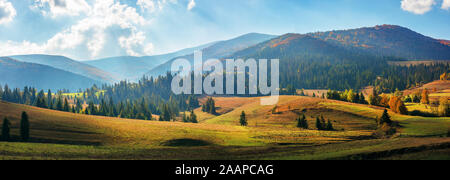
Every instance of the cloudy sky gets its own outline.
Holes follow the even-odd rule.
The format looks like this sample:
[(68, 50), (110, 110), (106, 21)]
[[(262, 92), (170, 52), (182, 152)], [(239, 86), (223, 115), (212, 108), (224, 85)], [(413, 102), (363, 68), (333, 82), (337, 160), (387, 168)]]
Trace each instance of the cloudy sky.
[(83, 60), (125, 55), (138, 56), (161, 54), (214, 41), (232, 38), (250, 32), (258, 32), (279, 35), (290, 32), (302, 33), (340, 29), (346, 29), (383, 24), (394, 24), (404, 26), (429, 36), (444, 39), (450, 39), (450, 0), (0, 0), (0, 56), (19, 54), (47, 54), (62, 55), (79, 60)]

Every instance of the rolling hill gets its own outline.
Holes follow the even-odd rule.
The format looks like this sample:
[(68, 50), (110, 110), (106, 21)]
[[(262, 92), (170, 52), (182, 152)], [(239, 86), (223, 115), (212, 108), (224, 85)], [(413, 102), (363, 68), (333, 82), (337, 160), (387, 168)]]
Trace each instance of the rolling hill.
[[(11, 122), (12, 142), (0, 142), (0, 159), (167, 159), (235, 159), (268, 159), (380, 159), (389, 158), (412, 159), (433, 158), (448, 159), (450, 139), (445, 137), (450, 122), (448, 118), (427, 118), (398, 115), (390, 112), (394, 120), (401, 122), (402, 128), (397, 137), (388, 139), (377, 139), (370, 136), (375, 124), (373, 119), (381, 113), (382, 109), (369, 106), (314, 98), (294, 96), (282, 96), (278, 105), (278, 114), (270, 114), (272, 107), (259, 105), (259, 98), (216, 98), (219, 115), (202, 114), (200, 109), (195, 110), (201, 123), (164, 122), (135, 120), (75, 114), (4, 102), (0, 101), (0, 117), (8, 117)], [(20, 114), (24, 111), (30, 116), (31, 138), (29, 143), (16, 141), (19, 137)], [(337, 131), (317, 131), (314, 127), (314, 118), (321, 114), (332, 120), (336, 127)], [(311, 128), (307, 130), (296, 128), (296, 118), (300, 111), (306, 112), (308, 122)], [(249, 127), (242, 127), (237, 124), (241, 110), (246, 110)]]
[(138, 57), (130, 56), (114, 57), (101, 59), (97, 60), (87, 61), (82, 62), (98, 68), (115, 75), (122, 80), (126, 79), (131, 80), (135, 80), (143, 76), (147, 72), (151, 69), (161, 64), (166, 62), (175, 57), (181, 56), (192, 53), (197, 50), (205, 48), (210, 46), (215, 43), (211, 43), (203, 45), (197, 47), (185, 49), (172, 53), (160, 55)]
[(380, 26), (360, 28), (356, 29), (334, 31), (313, 33), (307, 34), (313, 37), (321, 39), (328, 42), (348, 48), (363, 50), (379, 56), (391, 56), (398, 57), (410, 60), (450, 60), (450, 47), (447, 40), (440, 40), (429, 37), (426, 36), (411, 30), (407, 28), (395, 25), (380, 25)]
[(306, 35), (300, 34), (289, 33), (272, 39), (253, 46), (237, 52), (228, 56), (231, 58), (239, 58), (262, 57), (266, 57), (267, 59), (285, 57), (303, 56), (307, 54), (310, 55), (315, 55), (335, 57), (339, 56), (340, 57), (349, 56), (353, 55), (351, 51), (336, 45), (329, 43), (317, 38)]
[(100, 69), (69, 58), (63, 56), (41, 55), (25, 55), (9, 56), (16, 60), (24, 62), (40, 64), (45, 65), (65, 71), (66, 71), (83, 76), (87, 77), (94, 80), (107, 83), (112, 83), (118, 80), (117, 78), (110, 73), (104, 71)]
[[(221, 41), (214, 44), (206, 48), (202, 49), (203, 61), (212, 58), (223, 58), (228, 56), (236, 52), (247, 48), (265, 41), (270, 39), (276, 37), (276, 36), (264, 34), (253, 33), (249, 33), (230, 40)], [(147, 73), (147, 75), (156, 77), (160, 75), (163, 75), (169, 71), (170, 71), (172, 63), (177, 59), (182, 58), (186, 59), (193, 63), (194, 56), (192, 52), (191, 54), (174, 58), (167, 62), (156, 67)]]
[(77, 90), (81, 88), (86, 88), (90, 87), (95, 84), (99, 85), (103, 83), (102, 82), (95, 80), (76, 74), (48, 66), (39, 64), (23, 62), (7, 57), (0, 57), (0, 84), (4, 85), (7, 84), (11, 88), (22, 88), (26, 86), (33, 87), (40, 89), (50, 89), (54, 90), (64, 89)]
[[(351, 89), (360, 89), (368, 85), (373, 85), (377, 83), (382, 86), (376, 79), (382, 77), (391, 80), (390, 84), (397, 84), (395, 88), (391, 86), (389, 90), (409, 88), (407, 84), (414, 84), (421, 81), (430, 82), (436, 79), (437, 74), (447, 70), (444, 66), (436, 67), (421, 67), (433, 72), (428, 74), (418, 68), (396, 67), (388, 65), (395, 61), (403, 61), (407, 59), (417, 60), (423, 58), (429, 60), (450, 59), (450, 47), (443, 44), (438, 40), (424, 36), (408, 29), (398, 26), (385, 25), (368, 28), (305, 34), (299, 34), (289, 33), (258, 44), (237, 52), (224, 58), (280, 59), (280, 80), (280, 87), (286, 87), (290, 85), (298, 89), (336, 89), (340, 90)], [(421, 78), (409, 79), (409, 83), (404, 81), (407, 77), (402, 73), (395, 72), (411, 72), (420, 74)]]
[(342, 56), (350, 53), (355, 54), (368, 54), (376, 56), (397, 57), (398, 60), (403, 59), (418, 60), (422, 59), (427, 60), (450, 60), (450, 47), (446, 40), (439, 40), (425, 36), (404, 27), (392, 25), (383, 25), (374, 27), (324, 32), (301, 34), (289, 33), (241, 51), (237, 52), (229, 57), (238, 57), (253, 56), (263, 54), (271, 58), (292, 56), (310, 54), (315, 54), (333, 57), (337, 55)]

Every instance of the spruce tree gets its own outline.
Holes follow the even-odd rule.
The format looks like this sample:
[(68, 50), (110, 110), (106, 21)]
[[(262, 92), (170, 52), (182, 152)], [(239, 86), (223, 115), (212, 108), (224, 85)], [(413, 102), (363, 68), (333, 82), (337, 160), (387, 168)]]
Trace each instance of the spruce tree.
[(243, 110), (240, 116), (240, 125), (243, 126), (247, 126), (247, 122), (246, 115), (244, 111)]
[(381, 126), (386, 123), (386, 124), (391, 125), (392, 123), (392, 121), (388, 113), (387, 109), (385, 109), (379, 121), (379, 125)]
[(334, 129), (334, 128), (330, 120), (328, 120), (326, 129), (329, 131), (333, 131)]
[(366, 102), (364, 94), (361, 92), (359, 98), (361, 104), (365, 104), (368, 102)]
[(26, 112), (22, 112), (21, 120), (20, 125), (20, 132), (22, 140), (26, 142), (27, 141), (29, 140), (29, 128), (30, 128), (28, 116)]
[(47, 98), (48, 108), (51, 109), (53, 108), (53, 104), (52, 93), (50, 89), (49, 89), (47, 93)]
[(323, 116), (322, 114), (321, 117), (321, 127), (322, 125), (321, 130), (326, 130), (326, 122), (324, 117)]
[(192, 109), (190, 117), (190, 121), (193, 123), (198, 123), (197, 117), (194, 112)]
[(189, 120), (187, 116), (186, 117), (186, 113), (183, 113), (182, 119), (184, 123), (190, 122), (189, 121)]
[(322, 125), (321, 121), (319, 117), (316, 117), (316, 127), (318, 130), (322, 130)]
[(65, 112), (69, 112), (70, 111), (70, 107), (67, 99), (66, 97), (64, 100), (64, 105), (63, 109)]
[(298, 117), (297, 122), (298, 120), (297, 124), (298, 129), (299, 128), (308, 129), (308, 126), (305, 115), (303, 113), (303, 115)]
[(1, 138), (4, 141), (9, 141), (10, 139), (10, 127), (11, 125), (8, 119), (5, 117), (3, 121), (2, 127)]
[(308, 128), (308, 123), (304, 114), (303, 115), (302, 117), (303, 121), (303, 127), (304, 129), (308, 129), (309, 127)]
[(56, 110), (61, 111), (63, 111), (63, 105), (61, 97), (58, 97), (56, 106)]
[(301, 117), (299, 116), (297, 119), (297, 126), (298, 128), (302, 128), (303, 126)]

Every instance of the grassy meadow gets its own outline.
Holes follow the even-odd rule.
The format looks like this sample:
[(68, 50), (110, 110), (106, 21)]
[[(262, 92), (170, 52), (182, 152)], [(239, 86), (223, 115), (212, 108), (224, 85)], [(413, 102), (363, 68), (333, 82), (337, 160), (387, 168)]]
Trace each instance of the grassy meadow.
[[(135, 120), (75, 114), (4, 102), (0, 102), (0, 117), (8, 117), (12, 123), (13, 142), (0, 142), (0, 159), (390, 159), (426, 159), (430, 157), (425, 155), (435, 152), (440, 159), (450, 159), (449, 151), (450, 139), (447, 135), (450, 125), (450, 118), (430, 118), (400, 115), (390, 112), (393, 120), (400, 122), (400, 131), (394, 138), (382, 139), (373, 138), (372, 134), (376, 128), (375, 118), (381, 116), (382, 108), (310, 97), (290, 96), (281, 96), (277, 106), (261, 106), (258, 98), (216, 97), (217, 115), (203, 113), (200, 108), (195, 111), (198, 117), (199, 123), (166, 122)], [(26, 143), (19, 141), (19, 127), (20, 115), (23, 110), (29, 114), (31, 126), (31, 141)], [(332, 121), (335, 131), (318, 131), (315, 127), (315, 118), (321, 115)], [(303, 112), (306, 116), (309, 126), (308, 130), (296, 128), (296, 118)], [(243, 127), (238, 124), (241, 111), (246, 111), (249, 126)], [(403, 152), (410, 152), (418, 156), (407, 155)]]

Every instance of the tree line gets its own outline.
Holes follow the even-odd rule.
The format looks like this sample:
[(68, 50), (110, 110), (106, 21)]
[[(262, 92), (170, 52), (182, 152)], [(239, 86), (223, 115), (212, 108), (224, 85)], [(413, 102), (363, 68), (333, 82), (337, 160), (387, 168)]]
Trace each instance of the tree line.
[(55, 94), (48, 90), (46, 94), (43, 90), (38, 92), (35, 88), (30, 87), (26, 87), (22, 90), (19, 88), (10, 89), (6, 84), (3, 89), (0, 85), (0, 99), (4, 101), (29, 105), (61, 111), (83, 114), (125, 118), (147, 120), (155, 120), (153, 114), (160, 115), (159, 121), (173, 121), (180, 116), (180, 112), (189, 111), (194, 109), (200, 107), (198, 97), (193, 95), (174, 95), (171, 90), (171, 74), (166, 76), (161, 76), (155, 79), (144, 77), (137, 83), (124, 81), (111, 85), (103, 85), (101, 89), (94, 85), (94, 86), (83, 91), (73, 94), (61, 91)]

